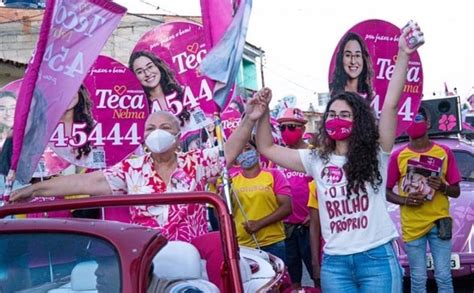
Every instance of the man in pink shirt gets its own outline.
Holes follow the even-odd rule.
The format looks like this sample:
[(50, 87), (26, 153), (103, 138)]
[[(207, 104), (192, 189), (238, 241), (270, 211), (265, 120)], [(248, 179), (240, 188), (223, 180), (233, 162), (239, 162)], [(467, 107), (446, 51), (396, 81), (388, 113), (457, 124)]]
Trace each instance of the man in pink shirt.
[[(301, 289), (302, 269), (302, 261), (304, 263), (311, 277), (313, 277), (312, 261), (310, 245), (309, 216), (309, 209), (307, 205), (310, 191), (309, 185), (314, 179), (303, 172), (298, 172), (288, 169), (282, 170), (290, 184), (293, 210), (292, 214), (285, 219), (286, 245), (286, 253), (288, 270), (292, 281), (292, 287), (295, 289)], [(295, 149), (304, 149), (308, 147), (303, 138), (307, 121), (304, 117), (302, 111), (297, 108), (289, 108), (284, 111), (282, 116), (277, 119), (284, 143), (290, 148)]]

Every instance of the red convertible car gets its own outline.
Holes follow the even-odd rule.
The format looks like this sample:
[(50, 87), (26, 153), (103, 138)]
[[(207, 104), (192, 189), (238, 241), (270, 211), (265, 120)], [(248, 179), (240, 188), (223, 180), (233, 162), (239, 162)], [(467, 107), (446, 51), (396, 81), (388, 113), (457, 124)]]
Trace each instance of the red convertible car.
[[(236, 241), (233, 222), (223, 201), (215, 195), (210, 193), (163, 194), (161, 195), (108, 196), (84, 199), (44, 202), (40, 204), (18, 204), (3, 206), (0, 211), (0, 292), (5, 293), (19, 292), (26, 293), (105, 292), (109, 293), (122, 292), (126, 293), (149, 292), (277, 292), (283, 288), (286, 273), (284, 263), (274, 256), (251, 248), (239, 248)], [(159, 204), (171, 204), (208, 203), (213, 205), (216, 209), (220, 223), (220, 231), (207, 234), (189, 243), (178, 241), (168, 241), (156, 230), (140, 226), (112, 221), (70, 218), (60, 219), (13, 219), (10, 215), (85, 208)]]

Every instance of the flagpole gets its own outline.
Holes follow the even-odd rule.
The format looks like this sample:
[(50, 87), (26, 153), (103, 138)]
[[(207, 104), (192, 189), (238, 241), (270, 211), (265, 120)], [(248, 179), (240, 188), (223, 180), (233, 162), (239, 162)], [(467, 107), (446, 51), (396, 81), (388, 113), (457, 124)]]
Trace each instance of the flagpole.
[(225, 159), (223, 134), (222, 123), (219, 112), (215, 112), (214, 115), (215, 126), (217, 142), (218, 142), (219, 156), (222, 172), (221, 170), (221, 174), (225, 199), (230, 214), (233, 214), (232, 207), (230, 188), (230, 182), (229, 173), (227, 167), (227, 163)]

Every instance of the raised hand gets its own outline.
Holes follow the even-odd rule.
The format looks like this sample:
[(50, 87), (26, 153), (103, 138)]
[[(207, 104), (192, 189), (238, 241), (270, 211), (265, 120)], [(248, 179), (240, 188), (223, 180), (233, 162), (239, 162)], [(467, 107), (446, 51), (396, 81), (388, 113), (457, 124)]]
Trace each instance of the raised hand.
[(270, 88), (264, 88), (259, 91), (251, 98), (247, 101), (245, 109), (246, 116), (251, 120), (254, 121), (258, 120), (267, 110), (268, 104), (271, 100), (272, 94)]
[(262, 88), (258, 93), (257, 91), (256, 96), (259, 98), (260, 102), (265, 104), (268, 106), (271, 101), (272, 97), (272, 92), (270, 88), (264, 87), (266, 88)]
[(410, 55), (414, 52), (420, 47), (424, 44), (424, 42), (418, 43), (415, 47), (411, 48), (409, 47), (407, 43), (406, 38), (409, 34), (414, 33), (418, 34), (422, 37), (424, 35), (417, 23), (415, 23), (413, 27), (407, 26), (403, 28), (402, 33), (399, 39), (399, 49), (404, 52), (408, 55)]

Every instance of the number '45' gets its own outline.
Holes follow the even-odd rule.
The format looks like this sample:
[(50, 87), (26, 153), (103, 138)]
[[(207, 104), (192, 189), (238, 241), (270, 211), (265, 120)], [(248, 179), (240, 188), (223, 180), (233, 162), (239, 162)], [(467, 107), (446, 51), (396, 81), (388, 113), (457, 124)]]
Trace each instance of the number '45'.
[(46, 49), (43, 59), (51, 70), (57, 72), (62, 72), (66, 75), (74, 78), (76, 73), (83, 74), (84, 70), (83, 59), (83, 53), (78, 51), (70, 64), (64, 64), (69, 61), (68, 56), (71, 49), (61, 46), (60, 52), (54, 52), (54, 43), (51, 43)]

